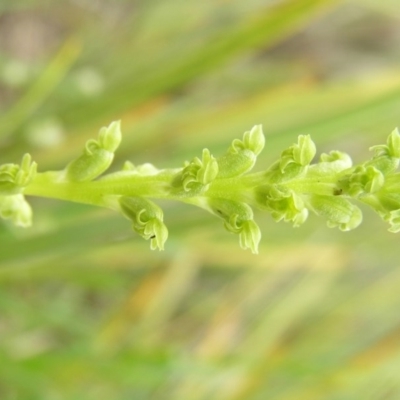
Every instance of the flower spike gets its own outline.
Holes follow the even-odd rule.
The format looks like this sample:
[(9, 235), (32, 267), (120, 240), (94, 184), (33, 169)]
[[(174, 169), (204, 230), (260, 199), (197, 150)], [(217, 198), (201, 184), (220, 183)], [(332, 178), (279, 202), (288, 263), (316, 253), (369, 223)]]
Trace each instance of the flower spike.
[(269, 211), (275, 220), (291, 222), (295, 228), (306, 222), (310, 211), (326, 218), (328, 227), (337, 227), (345, 232), (355, 228), (362, 222), (362, 212), (353, 202), (360, 202), (370, 207), (384, 220), (389, 223), (391, 232), (400, 232), (400, 174), (397, 170), (400, 162), (400, 132), (396, 129), (390, 134), (385, 144), (372, 147), (374, 156), (363, 163), (353, 166), (350, 156), (337, 150), (322, 154), (317, 162), (311, 164), (316, 152), (316, 147), (309, 135), (300, 135), (297, 142), (281, 153), (281, 157), (267, 169), (260, 172), (250, 173), (265, 145), (265, 139), (260, 125), (255, 126), (240, 139), (235, 139), (224, 155), (215, 158), (208, 149), (204, 149), (201, 157), (185, 163), (182, 168), (168, 169), (159, 169), (148, 163), (136, 166), (127, 161), (121, 170), (95, 179), (108, 168), (121, 141), (120, 122), (113, 122), (107, 127), (101, 128), (97, 140), (89, 140), (82, 155), (67, 165), (64, 170), (36, 173), (36, 163), (32, 162), (29, 155), (24, 156), (20, 165), (6, 164), (0, 167), (0, 217), (11, 220), (19, 226), (29, 226), (33, 214), (23, 195), (32, 195), (55, 198), (117, 209), (132, 222), (133, 229), (149, 242), (151, 249), (163, 249), (168, 236), (168, 231), (163, 221), (163, 212), (150, 198), (180, 201), (203, 208), (222, 219), (227, 230), (238, 235), (241, 247), (257, 253), (261, 235), (260, 230), (254, 219), (253, 208)]

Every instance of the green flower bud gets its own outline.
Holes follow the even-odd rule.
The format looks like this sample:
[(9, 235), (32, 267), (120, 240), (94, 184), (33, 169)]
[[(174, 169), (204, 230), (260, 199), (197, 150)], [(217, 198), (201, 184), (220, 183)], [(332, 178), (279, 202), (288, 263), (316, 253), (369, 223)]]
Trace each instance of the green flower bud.
[(260, 207), (269, 211), (274, 219), (278, 222), (282, 220), (286, 222), (292, 222), (294, 227), (298, 227), (305, 222), (308, 216), (308, 211), (302, 198), (300, 195), (289, 189), (284, 186), (275, 184), (276, 185), (266, 185), (258, 189), (258, 193), (257, 196), (259, 200)]
[(21, 165), (13, 164), (5, 164), (0, 167), (0, 195), (9, 195), (21, 193), (26, 186), (32, 181), (36, 174), (37, 168), (37, 164), (31, 161), (31, 157), (29, 154), (25, 154), (22, 159)]
[(311, 195), (308, 201), (310, 208), (318, 215), (327, 218), (327, 227), (339, 227), (340, 230), (347, 231), (354, 229), (362, 222), (362, 214), (360, 209), (354, 205), (348, 200), (339, 196), (334, 197), (321, 195)]
[(308, 166), (311, 162), (315, 155), (316, 151), (316, 147), (314, 143), (309, 135), (300, 135), (298, 139), (298, 143), (293, 145), (288, 149), (282, 152), (281, 156), (280, 165), (281, 172), (284, 173), (286, 168), (289, 164), (294, 163), (303, 167)]
[(22, 194), (16, 194), (14, 195), (0, 196), (0, 217), (4, 219), (11, 219), (13, 223), (17, 226), (23, 227), (27, 227), (31, 226), (32, 220), (32, 211), (30, 206)]
[(202, 193), (208, 189), (208, 185), (217, 177), (219, 168), (218, 165), (217, 160), (213, 157), (208, 149), (204, 149), (202, 155), (202, 160), (196, 157), (190, 162), (186, 162), (182, 171), (180, 174), (182, 184), (184, 191), (198, 194)]
[(229, 231), (236, 234), (239, 234), (240, 246), (244, 249), (250, 249), (254, 254), (258, 254), (258, 247), (261, 237), (260, 229), (253, 219), (253, 212), (250, 206), (245, 203), (238, 202), (225, 199), (215, 198), (209, 198), (207, 200), (210, 211), (224, 220), (224, 227)]
[(92, 139), (86, 142), (84, 152), (80, 157), (69, 163), (66, 169), (66, 179), (70, 181), (80, 182), (92, 180), (100, 175), (108, 169), (112, 162), (114, 157), (114, 152), (120, 143), (121, 139), (120, 122), (118, 121), (110, 124), (109, 127), (100, 128), (98, 140)]
[(132, 228), (146, 240), (150, 240), (150, 245), (152, 250), (158, 249), (160, 250), (164, 250), (164, 244), (168, 237), (168, 231), (163, 222), (163, 213), (160, 207), (151, 201), (141, 197), (135, 197), (121, 196), (119, 200), (119, 204), (122, 212), (126, 217), (132, 221)]

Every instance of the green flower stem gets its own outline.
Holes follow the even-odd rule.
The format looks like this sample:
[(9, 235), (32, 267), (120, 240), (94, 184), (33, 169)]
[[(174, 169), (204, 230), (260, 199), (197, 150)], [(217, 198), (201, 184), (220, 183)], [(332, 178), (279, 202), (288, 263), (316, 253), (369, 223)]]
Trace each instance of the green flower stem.
[[(60, 180), (61, 172), (51, 172), (37, 173), (35, 178), (24, 191), (25, 195), (44, 197), (104, 207), (109, 205), (108, 196), (138, 196), (159, 199), (166, 199), (194, 204), (199, 196), (183, 196), (174, 193), (172, 183), (176, 175), (182, 169), (160, 170), (157, 174), (147, 175), (140, 175), (135, 173), (123, 172), (112, 173), (98, 180), (87, 182), (79, 182)], [(216, 179), (211, 183), (207, 192), (207, 197), (218, 198), (223, 198), (240, 202), (254, 203), (253, 188), (269, 183), (268, 176), (265, 172), (261, 172), (233, 178)], [(306, 176), (282, 183), (282, 185), (300, 194), (333, 195), (334, 189), (338, 187), (340, 176), (310, 177)]]
[[(310, 169), (308, 173), (303, 176), (291, 179), (280, 183), (282, 185), (300, 194), (334, 195), (335, 191), (339, 186), (339, 182), (342, 175), (335, 174), (331, 175), (326, 174), (321, 176), (313, 176)], [(240, 180), (242, 185), (248, 188), (255, 187), (271, 183), (275, 183), (273, 178), (273, 174), (269, 172), (260, 172), (247, 175)]]
[(108, 200), (108, 196), (139, 196), (157, 198), (168, 198), (177, 200), (178, 198), (168, 193), (167, 189), (175, 174), (166, 170), (158, 174), (149, 176), (136, 174), (122, 173), (111, 174), (104, 178), (95, 181), (85, 182), (80, 182), (64, 181), (59, 179), (60, 172), (52, 172), (38, 173), (34, 179), (24, 192), (27, 195), (37, 196), (69, 201), (106, 207), (111, 205)]

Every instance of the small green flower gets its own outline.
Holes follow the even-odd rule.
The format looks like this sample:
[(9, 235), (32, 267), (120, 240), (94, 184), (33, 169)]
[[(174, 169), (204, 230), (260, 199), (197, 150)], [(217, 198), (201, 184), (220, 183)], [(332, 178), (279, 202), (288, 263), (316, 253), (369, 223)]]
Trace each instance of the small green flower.
[(386, 145), (381, 145), (371, 146), (370, 150), (375, 152), (375, 156), (377, 157), (382, 156), (387, 156), (395, 158), (400, 158), (400, 134), (398, 129), (396, 127), (388, 137)]
[(249, 131), (245, 132), (242, 140), (238, 139), (234, 139), (226, 154), (217, 159), (219, 168), (218, 178), (223, 179), (225, 178), (238, 177), (250, 171), (256, 163), (257, 157), (264, 148), (265, 140), (261, 125), (256, 125)]
[(340, 172), (347, 169), (352, 167), (352, 161), (351, 157), (347, 154), (343, 152), (337, 151), (332, 151), (328, 154), (323, 152), (320, 157), (320, 162), (316, 165), (323, 169), (327, 172)]
[(100, 175), (108, 169), (112, 162), (114, 157), (114, 153), (121, 141), (120, 120), (112, 123), (107, 127), (100, 128), (98, 140), (91, 139), (86, 142), (85, 148), (83, 153), (80, 157), (69, 163), (65, 170), (65, 175), (67, 180), (77, 182), (91, 181)]
[(314, 143), (309, 135), (300, 135), (298, 139), (298, 143), (293, 145), (288, 149), (282, 152), (281, 156), (280, 165), (280, 169), (283, 174), (290, 163), (294, 163), (300, 166), (304, 167), (309, 165), (314, 157), (316, 152), (316, 147)]
[(286, 222), (292, 222), (294, 227), (298, 227), (306, 221), (308, 216), (308, 211), (301, 196), (290, 189), (282, 185), (275, 184), (273, 185), (264, 185), (259, 191), (258, 196), (261, 207), (271, 212), (272, 217), (278, 222), (282, 220)]
[(374, 151), (375, 155), (372, 159), (364, 164), (366, 166), (370, 166), (374, 167), (380, 171), (385, 175), (391, 174), (396, 171), (399, 165), (400, 159), (400, 135), (397, 128), (388, 137), (386, 145), (379, 145), (371, 147), (370, 150)]
[(400, 231), (400, 209), (396, 209), (398, 210), (394, 210), (389, 213), (386, 219), (389, 223), (391, 226), (389, 229), (390, 232), (396, 233)]
[(146, 240), (150, 240), (150, 245), (152, 250), (158, 249), (160, 250), (164, 250), (164, 245), (168, 237), (168, 231), (163, 222), (163, 213), (160, 207), (151, 201), (141, 197), (135, 197), (121, 196), (119, 200), (120, 209), (125, 216), (132, 221), (132, 228)]
[(386, 188), (376, 194), (362, 199), (364, 203), (368, 204), (371, 207), (381, 216), (384, 221), (389, 222), (391, 221), (393, 215), (392, 213), (400, 209), (400, 191), (392, 191)]
[(224, 226), (228, 231), (239, 235), (240, 246), (244, 249), (250, 249), (254, 254), (258, 254), (258, 247), (261, 237), (260, 229), (253, 219), (253, 212), (250, 206), (245, 203), (219, 198), (208, 198), (208, 205), (211, 212), (224, 220)]
[(217, 160), (213, 157), (208, 149), (204, 149), (203, 151), (201, 160), (197, 157), (190, 162), (186, 162), (181, 173), (181, 177), (182, 185), (186, 193), (187, 192), (194, 192), (198, 194), (202, 193), (207, 190), (209, 184), (215, 179), (218, 174), (218, 169), (219, 171)]
[(0, 217), (4, 219), (11, 219), (13, 223), (17, 226), (22, 227), (27, 227), (31, 226), (32, 222), (32, 211), (30, 206), (22, 194), (16, 194), (14, 195), (0, 196)]
[(245, 132), (242, 140), (238, 139), (233, 140), (231, 147), (231, 151), (237, 153), (244, 150), (248, 150), (255, 154), (256, 156), (260, 154), (264, 147), (265, 143), (265, 138), (262, 129), (262, 125), (255, 125), (251, 130)]
[(338, 196), (310, 195), (308, 200), (311, 210), (315, 212), (318, 215), (327, 218), (327, 226), (331, 228), (336, 227), (343, 231), (348, 231), (357, 227), (362, 221), (362, 214), (360, 209), (354, 205), (348, 200), (342, 197)]
[(26, 186), (32, 181), (36, 174), (37, 167), (36, 163), (31, 161), (31, 157), (29, 154), (25, 154), (23, 157), (20, 165), (16, 164), (5, 164), (0, 167), (0, 195), (9, 195), (21, 193)]
[(385, 182), (385, 178), (381, 171), (376, 168), (372, 166), (359, 166), (352, 172), (348, 179), (349, 185), (348, 193), (353, 197), (357, 197), (364, 194), (371, 194), (381, 190)]
[(114, 121), (107, 127), (100, 128), (98, 140), (99, 146), (103, 149), (112, 153), (116, 151), (120, 144), (122, 139), (121, 128), (121, 121)]

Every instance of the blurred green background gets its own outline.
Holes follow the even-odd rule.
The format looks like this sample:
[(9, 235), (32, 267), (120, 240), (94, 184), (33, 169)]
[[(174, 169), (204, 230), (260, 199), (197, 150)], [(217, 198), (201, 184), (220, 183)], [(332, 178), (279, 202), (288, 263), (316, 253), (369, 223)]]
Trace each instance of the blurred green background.
[[(81, 400), (124, 399), (223, 400), (390, 400), (400, 399), (400, 293), (399, 236), (388, 233), (386, 224), (365, 209), (363, 226), (349, 233), (328, 229), (323, 221), (312, 217), (301, 229), (275, 223), (269, 215), (257, 213), (263, 236), (258, 257), (240, 249), (237, 237), (225, 232), (221, 222), (188, 205), (162, 203), (170, 235), (165, 252), (150, 252), (149, 245), (131, 231), (129, 222), (108, 210), (30, 197), (34, 213), (34, 227), (24, 230), (0, 223), (0, 400)], [(0, 162), (19, 162), (23, 153), (30, 152), (42, 171), (62, 168), (81, 151), (86, 140), (97, 135), (99, 127), (121, 118), (124, 138), (112, 168), (119, 169), (125, 160), (154, 163), (157, 167), (178, 167), (207, 147), (216, 155), (222, 154), (232, 141), (254, 125), (262, 122), (268, 143), (255, 169), (266, 167), (302, 134), (311, 134), (320, 152), (336, 149), (349, 152), (356, 162), (368, 158), (368, 146), (383, 143), (392, 129), (400, 124), (400, 17), (397, 0), (201, 0), (118, 0), (0, 0)]]

